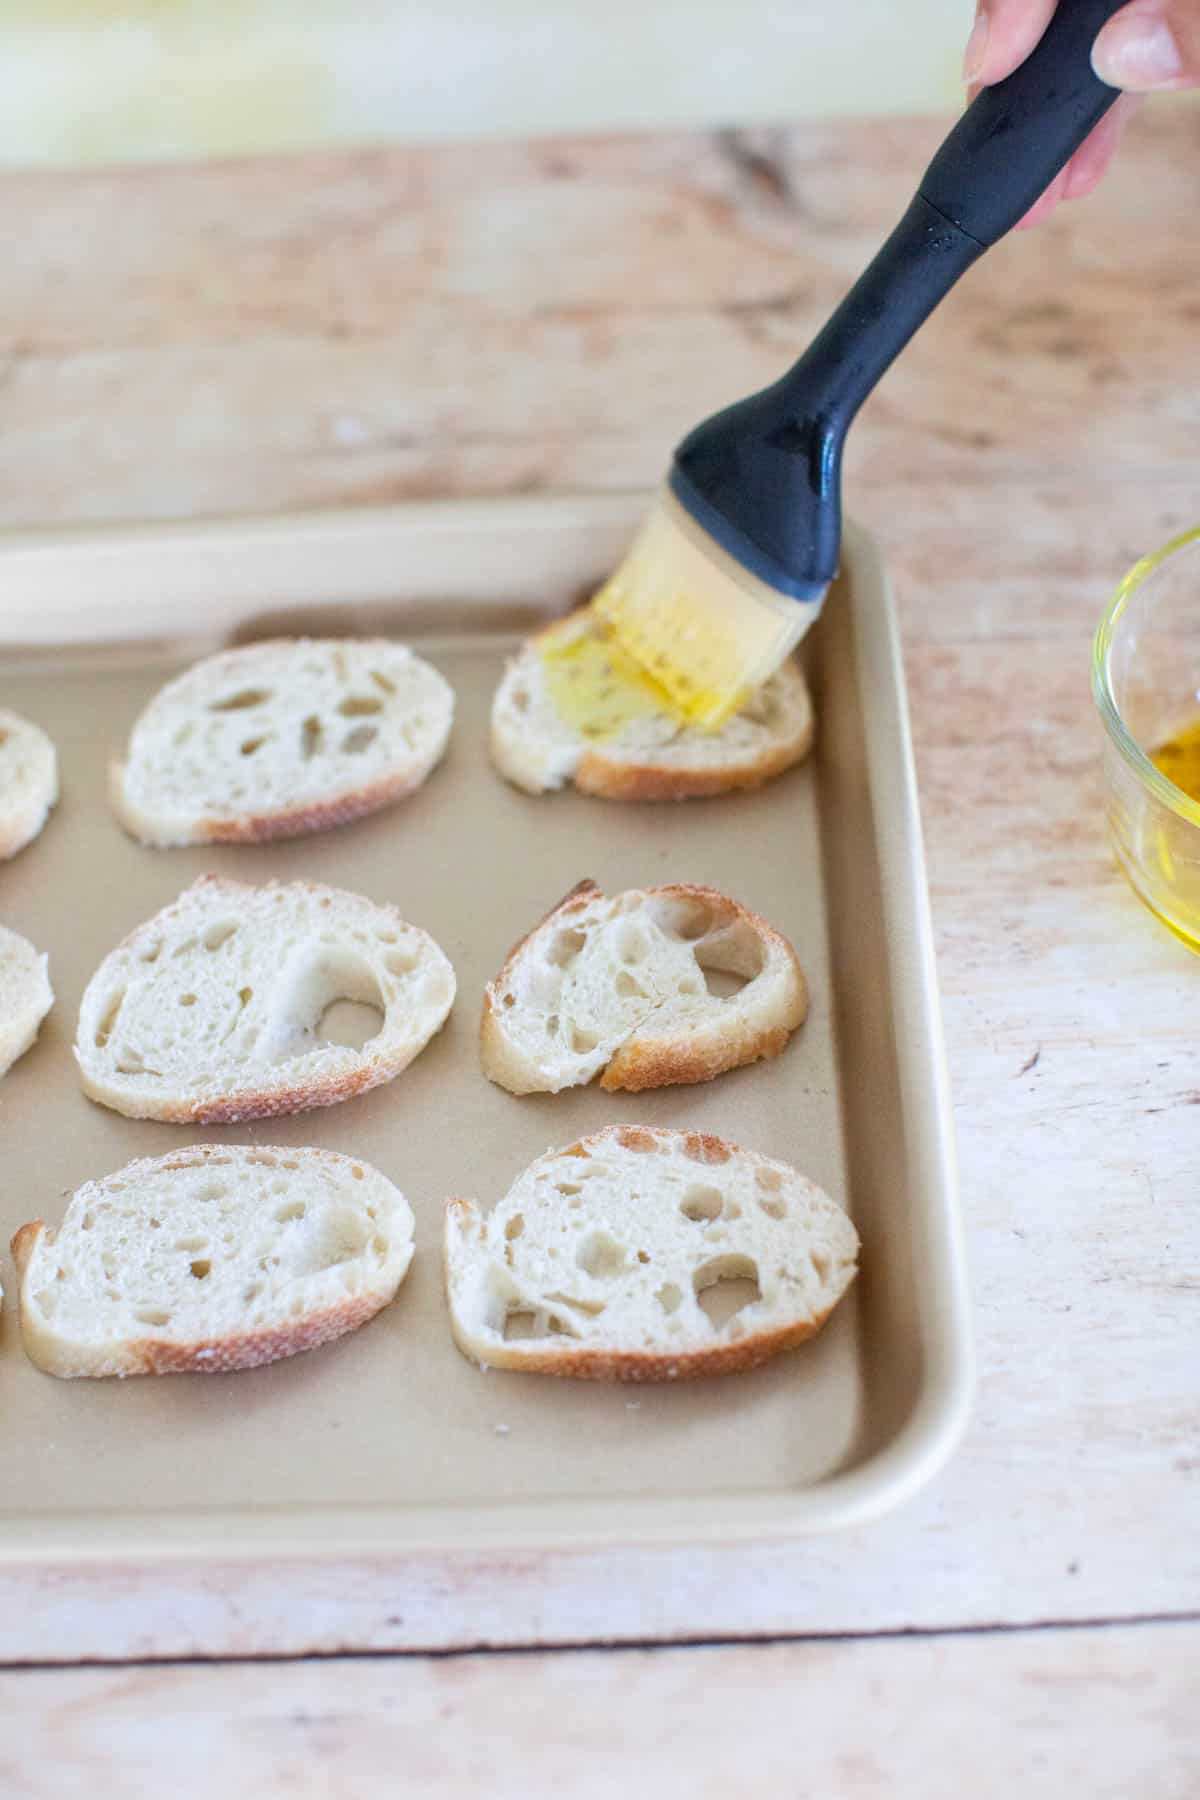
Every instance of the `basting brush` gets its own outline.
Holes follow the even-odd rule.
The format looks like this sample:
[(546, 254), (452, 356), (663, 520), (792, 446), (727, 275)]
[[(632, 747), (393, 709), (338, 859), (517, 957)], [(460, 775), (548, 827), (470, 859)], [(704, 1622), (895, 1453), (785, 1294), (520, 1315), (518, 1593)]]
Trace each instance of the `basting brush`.
[(780, 666), (814, 621), (838, 566), (841, 534), (840, 476), (845, 435), (864, 400), (914, 333), (967, 269), (1026, 213), (1118, 96), (1091, 69), (1090, 52), (1097, 32), (1124, 0), (1060, 0), (1045, 34), (1027, 61), (1005, 80), (980, 92), (939, 148), (899, 225), (801, 358), (779, 381), (698, 425), (678, 446), (665, 489), (622, 563), (593, 602), (627, 652), (661, 685), (685, 720), (715, 729)]

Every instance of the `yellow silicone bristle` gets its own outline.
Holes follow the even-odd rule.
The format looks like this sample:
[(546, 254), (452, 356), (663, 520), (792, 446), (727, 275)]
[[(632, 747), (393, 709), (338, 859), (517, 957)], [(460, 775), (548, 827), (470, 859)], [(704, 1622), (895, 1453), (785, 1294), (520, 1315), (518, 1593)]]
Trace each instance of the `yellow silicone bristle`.
[(668, 492), (652, 510), (622, 564), (595, 597), (594, 608), (612, 627), (621, 646), (666, 694), (673, 711), (690, 724), (713, 730), (723, 724), (780, 665), (797, 643), (819, 608), (784, 597), (727, 556), (690, 518)]

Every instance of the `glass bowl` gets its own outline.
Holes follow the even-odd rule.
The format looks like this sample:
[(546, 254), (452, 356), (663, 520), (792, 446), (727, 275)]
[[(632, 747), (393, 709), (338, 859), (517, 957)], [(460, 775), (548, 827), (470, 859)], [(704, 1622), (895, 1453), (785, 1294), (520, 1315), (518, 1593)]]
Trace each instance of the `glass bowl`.
[[(1095, 637), (1092, 676), (1094, 696), (1106, 733), (1104, 766), (1108, 823), (1116, 855), (1133, 888), (1154, 915), (1191, 949), (1200, 953), (1200, 804), (1178, 782), (1200, 794), (1200, 529), (1181, 534), (1136, 564), (1123, 579), (1106, 611)], [(1174, 771), (1170, 779), (1160, 763)]]

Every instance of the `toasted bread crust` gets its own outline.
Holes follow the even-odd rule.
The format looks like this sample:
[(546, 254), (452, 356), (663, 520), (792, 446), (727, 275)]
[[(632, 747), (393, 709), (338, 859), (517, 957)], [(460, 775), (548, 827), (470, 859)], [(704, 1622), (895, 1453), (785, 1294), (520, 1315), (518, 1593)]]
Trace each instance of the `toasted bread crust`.
[(86, 1096), (130, 1118), (178, 1124), (236, 1124), (336, 1105), (390, 1081), (408, 1067), (413, 1057), (377, 1058), (369, 1068), (357, 1070), (337, 1081), (314, 1081), (294, 1088), (239, 1092), (236, 1096), (208, 1101), (174, 1102), (150, 1096), (140, 1098), (92, 1079), (81, 1069), (81, 1086)]
[(753, 1031), (728, 1032), (695, 1050), (681, 1040), (665, 1046), (645, 1046), (635, 1041), (620, 1049), (600, 1077), (599, 1086), (607, 1092), (636, 1092), (671, 1085), (691, 1085), (706, 1082), (739, 1067), (775, 1057), (785, 1048), (794, 1027), (778, 1027)]
[(10, 1243), (10, 1250), (16, 1267), (19, 1280), (23, 1280), (26, 1268), (42, 1232), (46, 1229), (45, 1222), (39, 1219), (22, 1225), (13, 1236)]
[(801, 761), (808, 753), (814, 736), (811, 717), (804, 734), (790, 743), (772, 748), (752, 763), (722, 769), (710, 768), (679, 769), (661, 765), (633, 765), (605, 757), (602, 749), (589, 750), (583, 757), (573, 779), (578, 789), (595, 797), (634, 803), (709, 798), (728, 792), (759, 787)]
[(140, 1097), (93, 1078), (80, 1066), (80, 1081), (84, 1094), (129, 1118), (181, 1124), (236, 1124), (336, 1105), (387, 1083), (408, 1068), (415, 1055), (375, 1056), (369, 1064), (335, 1080), (314, 1080), (296, 1087), (241, 1091), (209, 1100), (178, 1102), (152, 1095)]
[(18, 1303), (21, 1313), (23, 1343), (30, 1360), (45, 1373), (64, 1379), (120, 1377), (182, 1373), (217, 1374), (252, 1368), (314, 1349), (358, 1329), (388, 1303), (372, 1295), (361, 1295), (309, 1316), (294, 1325), (178, 1344), (151, 1337), (124, 1343), (118, 1352), (107, 1354), (67, 1349), (42, 1330), (23, 1303), (26, 1271), (46, 1227), (41, 1220), (22, 1226), (12, 1240), (11, 1250), (18, 1274)]
[(197, 820), (186, 836), (158, 834), (140, 810), (129, 806), (124, 793), (124, 762), (114, 762), (110, 768), (109, 794), (112, 807), (123, 828), (138, 841), (152, 847), (171, 848), (216, 843), (239, 844), (265, 843), (309, 834), (346, 825), (382, 809), (418, 790), (429, 775), (388, 777), (310, 805), (271, 812)]
[[(707, 904), (720, 926), (743, 922), (765, 946), (771, 946), (787, 963), (792, 982), (780, 1013), (764, 1024), (724, 1017), (707, 1022), (705, 1029), (665, 1038), (655, 1037), (652, 1017), (619, 1046), (598, 1079), (604, 1091), (640, 1091), (670, 1085), (689, 1085), (709, 1081), (730, 1070), (779, 1055), (808, 1014), (808, 991), (802, 968), (792, 944), (760, 915), (718, 890), (701, 884), (671, 883), (638, 890), (644, 894)], [(556, 926), (603, 893), (596, 883), (589, 878), (580, 881), (528, 932), (513, 945), (502, 966), (485, 991), (480, 1027), (480, 1060), (488, 1078), (509, 1087), (504, 1075), (509, 1049), (498, 998), (510, 980), (514, 964), (531, 941), (546, 928)]]
[[(451, 1330), (459, 1349), (474, 1362), (484, 1359), (488, 1368), (588, 1381), (636, 1384), (681, 1381), (747, 1372), (818, 1334), (835, 1308), (831, 1307), (811, 1319), (711, 1348), (669, 1355), (634, 1351), (544, 1350), (516, 1347), (503, 1342), (488, 1345), (485, 1352), (464, 1332), (451, 1308)], [(446, 1205), (467, 1219), (477, 1213), (473, 1201), (452, 1198)], [(444, 1278), (448, 1285), (449, 1273), (444, 1267)]]

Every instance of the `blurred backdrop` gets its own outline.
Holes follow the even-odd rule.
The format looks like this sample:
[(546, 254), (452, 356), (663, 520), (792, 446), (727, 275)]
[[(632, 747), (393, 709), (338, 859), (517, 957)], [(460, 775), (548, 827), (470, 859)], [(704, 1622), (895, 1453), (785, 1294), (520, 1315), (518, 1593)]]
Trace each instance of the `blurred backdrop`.
[(2, 0), (0, 7), (0, 164), (16, 166), (145, 161), (390, 140), (426, 140), (647, 126), (767, 121), (819, 115), (939, 111), (961, 105), (960, 62), (973, 0), (584, 0)]

